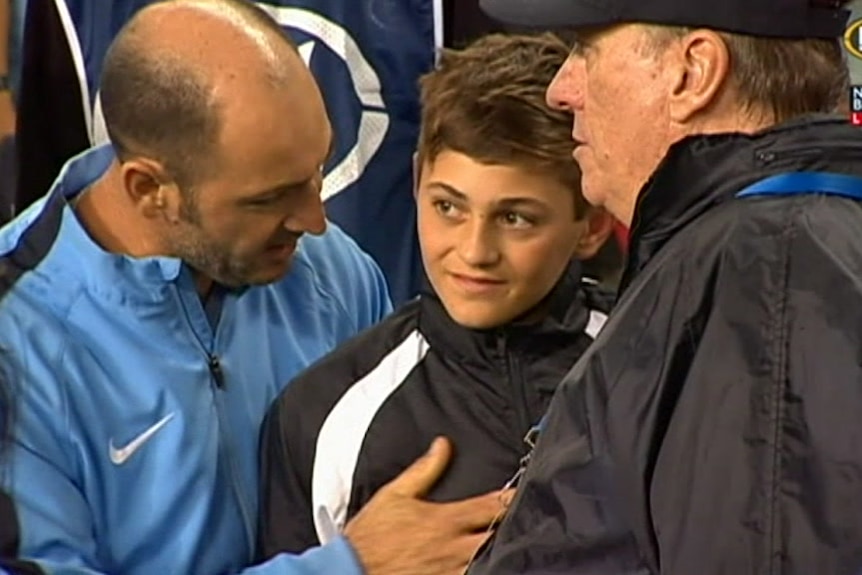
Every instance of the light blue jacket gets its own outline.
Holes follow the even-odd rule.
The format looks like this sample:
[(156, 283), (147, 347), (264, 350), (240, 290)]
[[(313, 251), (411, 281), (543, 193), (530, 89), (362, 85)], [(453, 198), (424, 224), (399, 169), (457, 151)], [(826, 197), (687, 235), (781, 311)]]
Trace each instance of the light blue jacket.
[(270, 402), (295, 374), (348, 338), (383, 318), (391, 309), (385, 282), (376, 264), (333, 224), (323, 236), (303, 238), (288, 275), (278, 283), (226, 295), (217, 328), (212, 330), (188, 269), (174, 258), (132, 258), (104, 253), (86, 234), (66, 201), (103, 173), (113, 156), (103, 147), (81, 155), (66, 166), (52, 192), (0, 231), (0, 357), (9, 364), (17, 398), (15, 441), (4, 480), (17, 505), (21, 527), (21, 557), (38, 561), (48, 572), (60, 574), (109, 573), (126, 575), (325, 574), (348, 575), (362, 573), (354, 554), (343, 538), (298, 557), (283, 555), (255, 568), (247, 568), (254, 556), (257, 510), (257, 457), (259, 425)]

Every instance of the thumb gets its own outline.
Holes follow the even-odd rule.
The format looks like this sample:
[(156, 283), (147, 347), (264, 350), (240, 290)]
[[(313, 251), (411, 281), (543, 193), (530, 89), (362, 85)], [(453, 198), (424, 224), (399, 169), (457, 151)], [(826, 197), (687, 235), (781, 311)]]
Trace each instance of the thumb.
[(452, 448), (450, 442), (445, 437), (437, 437), (432, 443), (428, 451), (386, 486), (385, 490), (404, 496), (417, 498), (425, 495), (437, 482), (447, 467), (452, 455)]

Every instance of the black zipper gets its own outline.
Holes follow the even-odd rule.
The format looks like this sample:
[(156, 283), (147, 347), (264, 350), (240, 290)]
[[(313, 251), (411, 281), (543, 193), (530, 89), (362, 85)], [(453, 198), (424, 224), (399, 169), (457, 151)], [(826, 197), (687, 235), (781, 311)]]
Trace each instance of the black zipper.
[(505, 367), (506, 378), (512, 393), (512, 400), (518, 422), (517, 437), (520, 442), (525, 434), (530, 428), (533, 422), (530, 421), (529, 411), (523, 377), (520, 367), (520, 363), (513, 353), (509, 352), (505, 333), (499, 332), (497, 338), (497, 346)]
[(221, 366), (220, 361), (218, 356), (209, 352), (207, 355), (208, 367), (211, 375), (218, 389), (223, 390), (225, 387), (225, 380), (224, 373)]
[[(226, 385), (226, 378), (218, 355), (209, 350), (195, 330), (190, 317), (190, 312), (178, 286), (174, 286), (176, 297), (185, 316), (185, 323), (204, 354), (212, 380), (214, 408), (218, 419), (219, 437), (219, 451), (224, 453), (228, 476), (228, 481), (236, 499), (242, 519), (249, 550), (249, 562), (254, 560), (256, 543), (253, 533), (253, 520), (248, 504), (248, 499), (241, 485), (233, 451), (229, 436), (225, 433), (225, 426), (227, 422), (223, 392)], [(218, 330), (215, 326), (213, 336), (213, 344), (217, 341)]]

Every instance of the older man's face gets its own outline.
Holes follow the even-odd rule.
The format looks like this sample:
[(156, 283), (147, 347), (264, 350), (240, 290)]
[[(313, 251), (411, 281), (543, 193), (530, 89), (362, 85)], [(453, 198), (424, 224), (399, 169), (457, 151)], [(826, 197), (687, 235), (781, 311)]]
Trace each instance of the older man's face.
[(637, 25), (623, 25), (584, 34), (548, 89), (547, 98), (550, 105), (573, 113), (574, 157), (583, 171), (583, 191), (587, 200), (594, 205), (605, 207), (623, 222), (630, 223), (637, 194), (662, 159), (671, 143), (668, 95), (673, 89), (667, 75), (663, 75), (660, 50), (652, 50), (647, 29)]

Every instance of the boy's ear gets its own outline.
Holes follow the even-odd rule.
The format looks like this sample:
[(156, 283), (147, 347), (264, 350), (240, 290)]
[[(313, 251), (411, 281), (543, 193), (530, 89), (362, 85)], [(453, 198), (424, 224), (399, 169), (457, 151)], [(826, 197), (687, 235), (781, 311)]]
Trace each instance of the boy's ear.
[(591, 207), (586, 215), (584, 222), (586, 229), (579, 239), (573, 255), (576, 259), (585, 260), (594, 257), (612, 234), (615, 221), (612, 215), (602, 208)]

